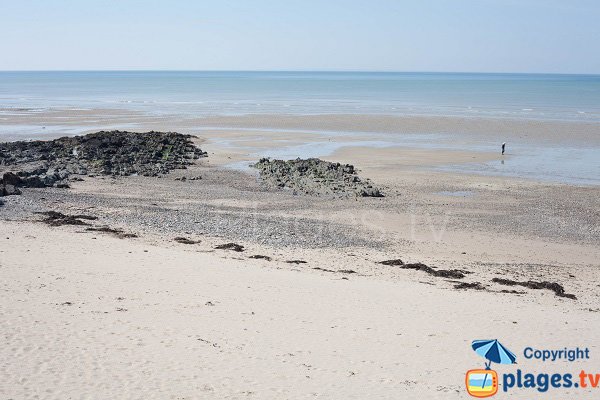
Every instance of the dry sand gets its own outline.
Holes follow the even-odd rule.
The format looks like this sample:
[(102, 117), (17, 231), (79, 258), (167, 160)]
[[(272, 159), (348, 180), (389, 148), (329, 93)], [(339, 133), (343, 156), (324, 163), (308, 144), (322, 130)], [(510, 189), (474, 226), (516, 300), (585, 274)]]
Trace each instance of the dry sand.
[[(469, 349), (472, 338), (504, 338), (513, 350), (535, 345), (558, 349), (568, 345), (588, 345), (594, 356), (598, 350), (598, 314), (581, 309), (570, 300), (559, 300), (549, 295), (534, 298), (474, 292), (456, 292), (409, 280), (391, 282), (367, 277), (352, 277), (347, 281), (334, 274), (315, 274), (261, 268), (262, 263), (218, 253), (197, 252), (182, 245), (163, 246), (79, 233), (77, 228), (49, 229), (39, 224), (4, 223), (0, 261), (2, 272), (2, 332), (5, 343), (0, 352), (2, 380), (0, 396), (7, 399), (64, 399), (73, 398), (182, 399), (227, 398), (294, 399), (325, 398), (329, 399), (466, 398), (462, 383), (466, 370), (483, 366), (482, 360)], [(582, 398), (593, 391), (561, 390), (561, 398)], [(541, 362), (522, 363), (531, 372), (546, 370)], [(591, 369), (598, 364), (593, 361), (576, 366)], [(511, 394), (520, 399), (524, 394), (514, 390)], [(512, 367), (503, 366), (498, 371), (510, 371)], [(575, 367), (562, 363), (561, 370)]]

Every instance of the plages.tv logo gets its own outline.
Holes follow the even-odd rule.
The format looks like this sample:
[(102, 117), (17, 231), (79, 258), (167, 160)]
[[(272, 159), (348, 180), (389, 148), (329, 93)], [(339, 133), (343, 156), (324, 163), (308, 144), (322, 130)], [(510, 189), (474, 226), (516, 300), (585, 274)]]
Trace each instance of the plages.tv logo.
[[(493, 396), (499, 391), (500, 384), (503, 392), (515, 390), (534, 390), (540, 393), (544, 393), (553, 390), (566, 390), (570, 392), (580, 390), (586, 391), (595, 390), (600, 390), (600, 373), (582, 369), (549, 373), (539, 372), (531, 373), (518, 368), (502, 373), (501, 379), (496, 371), (491, 369), (492, 363), (501, 364), (516, 364), (516, 356), (497, 340), (474, 340), (471, 346), (478, 355), (486, 359), (485, 369), (472, 369), (467, 372), (465, 380), (467, 392), (473, 397), (482, 398)], [(546, 349), (538, 349), (531, 347), (526, 347), (523, 351), (523, 359), (547, 363), (562, 362), (571, 363), (590, 360), (590, 348), (578, 346), (574, 348)]]
[(485, 369), (474, 369), (467, 371), (465, 379), (466, 387), (469, 394), (474, 397), (481, 398), (489, 397), (495, 395), (498, 391), (498, 373), (490, 368), (492, 363), (503, 364), (516, 364), (516, 356), (496, 339), (493, 340), (476, 340), (472, 342), (472, 347), (475, 352), (486, 359), (485, 365)]

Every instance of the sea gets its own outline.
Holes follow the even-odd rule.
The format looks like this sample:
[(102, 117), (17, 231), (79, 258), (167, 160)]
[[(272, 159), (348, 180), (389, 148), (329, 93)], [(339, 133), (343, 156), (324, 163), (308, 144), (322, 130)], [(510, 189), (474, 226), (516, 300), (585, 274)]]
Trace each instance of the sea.
[(313, 114), (346, 113), (481, 116), (585, 121), (600, 122), (600, 75), (506, 74), (440, 73), (334, 72), (162, 72), (147, 71), (107, 72), (0, 72), (0, 106), (5, 107), (39, 108), (76, 106), (93, 108), (122, 107), (156, 113), (192, 113), (196, 115), (234, 115), (260, 113)]
[[(38, 71), (34, 72), (0, 72), (0, 137), (6, 132), (27, 134), (38, 127), (9, 124), (7, 115), (36, 112), (54, 109), (110, 109), (129, 110), (153, 115), (207, 116), (231, 116), (253, 114), (281, 114), (304, 115), (327, 114), (369, 114), (479, 117), (574, 122), (600, 124), (600, 75), (517, 74), (352, 72), (260, 72), (134, 71)], [(600, 181), (600, 151), (599, 147), (524, 143), (520, 149), (510, 143), (511, 155), (503, 164), (445, 166), (449, 169), (462, 169), (467, 172), (514, 176), (562, 182), (598, 185)], [(410, 135), (398, 136), (389, 141), (390, 145), (452, 147), (452, 140), (439, 140), (411, 142)], [(495, 149), (497, 143), (486, 145), (475, 141), (472, 150), (485, 151)], [(64, 126), (64, 134), (79, 133), (71, 126)]]

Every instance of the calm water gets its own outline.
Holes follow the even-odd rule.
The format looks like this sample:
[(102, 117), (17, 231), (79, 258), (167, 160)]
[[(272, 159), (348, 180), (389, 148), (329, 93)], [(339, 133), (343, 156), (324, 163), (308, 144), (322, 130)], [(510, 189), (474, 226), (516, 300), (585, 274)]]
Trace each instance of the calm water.
[[(41, 132), (41, 126), (12, 124), (3, 117), (17, 113), (29, 114), (52, 108), (110, 108), (140, 111), (153, 115), (166, 114), (188, 116), (258, 114), (317, 114), (336, 113), (482, 116), (489, 117), (600, 123), (600, 76), (524, 74), (389, 73), (301, 72), (0, 72), (0, 138), (7, 134), (34, 137)], [(505, 161), (480, 164), (449, 165), (441, 168), (469, 172), (596, 185), (600, 185), (600, 148), (579, 143), (572, 146), (541, 144), (516, 140), (510, 143)], [(359, 144), (376, 147), (397, 146), (483, 151), (499, 151), (499, 143), (489, 143), (489, 139), (470, 136), (458, 141), (450, 135), (400, 135), (371, 133), (373, 138)], [(256, 156), (269, 156), (287, 158), (327, 155), (345, 144), (328, 142), (330, 136), (353, 135), (347, 132), (313, 132), (323, 137), (323, 141), (310, 144), (292, 146)], [(97, 129), (136, 129), (134, 124), (96, 126), (51, 125), (44, 128), (44, 133), (71, 135)]]
[(296, 72), (0, 72), (0, 107), (46, 108), (51, 107), (123, 107), (155, 113), (176, 113), (200, 115), (263, 113), (312, 114), (327, 113), (366, 113), (487, 116), (588, 121), (600, 121), (600, 76), (510, 74), (407, 73)]

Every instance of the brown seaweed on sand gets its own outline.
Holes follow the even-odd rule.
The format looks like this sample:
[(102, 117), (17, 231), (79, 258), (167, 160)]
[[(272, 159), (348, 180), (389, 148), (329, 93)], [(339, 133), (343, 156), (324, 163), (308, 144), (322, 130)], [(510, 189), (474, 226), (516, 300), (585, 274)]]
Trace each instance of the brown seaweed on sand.
[(400, 259), (389, 259), (391, 260), (387, 260), (379, 262), (377, 263), (384, 265), (391, 266), (395, 266), (404, 265), (404, 262)]
[(334, 270), (318, 267), (313, 267), (314, 270), (318, 270), (326, 272), (334, 273), (353, 274), (357, 273), (356, 271), (348, 269)]
[(215, 247), (215, 249), (228, 250), (230, 250), (238, 252), (243, 252), (244, 250), (244, 246), (234, 243), (227, 243), (225, 244), (219, 245)]
[(174, 240), (175, 241), (179, 243), (186, 244), (190, 244), (188, 245), (200, 243), (199, 239), (198, 241), (197, 241), (183, 237), (175, 237)]
[(403, 269), (412, 269), (422, 271), (431, 275), (438, 277), (456, 279), (461, 279), (465, 277), (465, 274), (472, 273), (469, 271), (455, 269), (449, 270), (437, 270), (433, 268), (422, 263), (411, 263), (405, 264), (399, 259), (394, 259), (378, 262), (381, 264), (391, 266), (397, 266)]
[(90, 225), (82, 220), (95, 220), (98, 218), (94, 216), (78, 214), (79, 215), (67, 215), (60, 212), (54, 211), (47, 211), (45, 212), (38, 212), (37, 214), (45, 215), (47, 217), (41, 221), (51, 226), (74, 225)]
[(479, 282), (460, 282), (456, 281), (454, 287), (454, 289), (462, 290), (465, 289), (482, 290), (486, 290), (488, 289)]
[(271, 261), (272, 259), (271, 257), (263, 255), (253, 255), (248, 258), (255, 259), (263, 259), (267, 261)]
[(554, 292), (556, 296), (576, 300), (577, 298), (575, 295), (566, 293), (563, 286), (555, 282), (549, 282), (545, 281), (541, 282), (531, 281), (515, 281), (510, 279), (498, 278), (493, 278), (492, 281), (499, 284), (509, 286), (520, 286), (538, 290), (539, 289), (545, 289), (550, 290)]
[(120, 229), (111, 228), (106, 226), (104, 227), (90, 227), (86, 229), (88, 231), (92, 231), (111, 234), (117, 237), (122, 239), (125, 238), (137, 238), (138, 236), (137, 234), (131, 233), (127, 233)]

